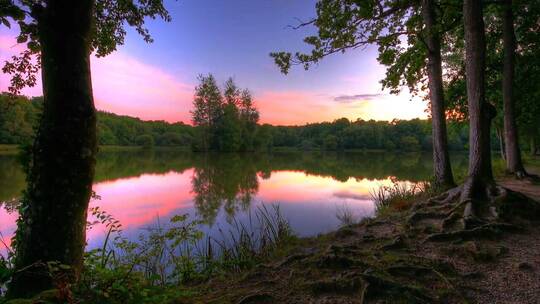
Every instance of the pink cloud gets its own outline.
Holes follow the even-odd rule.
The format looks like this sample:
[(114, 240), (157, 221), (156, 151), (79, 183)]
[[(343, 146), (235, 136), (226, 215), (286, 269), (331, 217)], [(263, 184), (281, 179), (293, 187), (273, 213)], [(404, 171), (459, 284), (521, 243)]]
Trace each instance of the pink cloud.
[(92, 58), (92, 74), (95, 98), (97, 108), (121, 114), (140, 117), (145, 120), (165, 120), (171, 122), (181, 121), (189, 122), (191, 105), (194, 85), (185, 83), (164, 71), (156, 67), (144, 63), (123, 53), (117, 52), (103, 58)]
[[(93, 88), (96, 106), (98, 109), (124, 115), (135, 116), (145, 120), (165, 120), (171, 122), (181, 121), (189, 122), (192, 97), (194, 85), (184, 82), (162, 70), (121, 52), (117, 52), (103, 58), (91, 57), (91, 64)], [(4, 62), (24, 49), (24, 45), (17, 44), (14, 37), (0, 35), (0, 62)], [(29, 96), (37, 96), (42, 95), (41, 78), (36, 87), (23, 89), (22, 94)], [(0, 91), (6, 91), (9, 85), (10, 76), (2, 73), (0, 77)]]

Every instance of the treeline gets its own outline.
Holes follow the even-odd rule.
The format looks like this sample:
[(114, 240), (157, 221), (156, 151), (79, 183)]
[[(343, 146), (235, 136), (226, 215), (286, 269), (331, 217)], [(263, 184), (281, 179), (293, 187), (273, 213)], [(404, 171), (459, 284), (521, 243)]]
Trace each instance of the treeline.
[[(386, 121), (362, 120), (351, 121), (346, 118), (342, 118), (331, 122), (316, 123), (293, 127), (279, 126), (269, 127), (274, 147), (295, 147), (305, 150), (338, 150), (359, 149), (397, 151), (426, 151), (431, 150), (432, 139), (431, 134), (431, 121), (418, 119), (406, 120), (394, 120), (390, 122)], [(449, 132), (450, 149), (455, 150), (464, 150), (468, 148), (468, 126), (462, 123), (450, 123)]]
[[(385, 121), (363, 120), (350, 121), (346, 118), (341, 118), (331, 122), (314, 123), (301, 126), (275, 126), (267, 124), (258, 124), (258, 114), (248, 90), (239, 90), (231, 79), (226, 84), (223, 99), (219, 105), (221, 110), (214, 112), (219, 114), (211, 125), (203, 120), (195, 127), (182, 123), (169, 123), (162, 121), (143, 121), (137, 118), (98, 111), (98, 140), (101, 145), (142, 146), (180, 146), (191, 147), (196, 151), (266, 151), (275, 148), (290, 148), (304, 150), (342, 150), (357, 149), (399, 151), (431, 151), (431, 121), (418, 119)], [(28, 142), (33, 138), (34, 130), (42, 110), (42, 97), (29, 98), (22, 96), (12, 98), (5, 94), (0, 94), (0, 144), (20, 144)], [(466, 123), (450, 122), (448, 128), (449, 146), (451, 150), (459, 151), (468, 149), (468, 127)], [(213, 85), (212, 90), (219, 90), (212, 76), (204, 78), (204, 86)], [(499, 141), (493, 132), (492, 149), (499, 149)], [(200, 97), (208, 92), (201, 92), (201, 85), (198, 93)], [(523, 143), (528, 150), (530, 142)]]
[[(193, 134), (193, 128), (183, 123), (168, 123), (164, 121), (144, 121), (137, 118), (99, 111), (97, 115), (98, 119), (98, 142), (102, 145), (118, 145), (129, 146), (134, 145), (151, 146), (155, 145), (162, 146), (187, 146), (191, 145)], [(18, 96), (14, 98), (6, 94), (0, 94), (0, 144), (22, 144), (31, 141), (34, 135), (34, 131), (42, 111), (43, 105), (43, 101), (42, 97), (29, 98), (22, 96)]]

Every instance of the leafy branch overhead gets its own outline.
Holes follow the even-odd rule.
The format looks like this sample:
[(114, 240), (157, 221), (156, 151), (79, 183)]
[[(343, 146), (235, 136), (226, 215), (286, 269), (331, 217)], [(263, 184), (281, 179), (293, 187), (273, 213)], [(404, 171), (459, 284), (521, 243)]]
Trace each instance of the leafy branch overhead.
[[(169, 22), (171, 18), (165, 7), (162, 0), (119, 0), (115, 1), (103, 0), (95, 0), (94, 5), (94, 23), (90, 51), (100, 58), (115, 51), (119, 45), (124, 45), (126, 32), (125, 24), (134, 28), (148, 44), (153, 41), (145, 23), (147, 17), (153, 19), (159, 18)], [(11, 28), (12, 24), (18, 24), (19, 32), (16, 39), (18, 44), (25, 44), (27, 49), (5, 62), (1, 72), (12, 75), (9, 91), (14, 94), (18, 94), (25, 87), (36, 86), (36, 75), (40, 67), (41, 46), (38, 34), (38, 21), (44, 17), (42, 13), (47, 1), (37, 0), (23, 0), (19, 1), (7, 0), (0, 0), (0, 23), (4, 26)]]
[[(424, 41), (425, 31), (422, 20), (420, 1), (387, 0), (381, 1), (322, 0), (317, 2), (316, 9), (316, 17), (310, 21), (302, 22), (293, 28), (298, 29), (308, 26), (314, 26), (318, 29), (316, 35), (306, 37), (303, 41), (311, 47), (311, 52), (306, 53), (298, 52), (294, 53), (283, 51), (270, 53), (282, 73), (287, 74), (292, 66), (301, 65), (307, 70), (327, 56), (373, 45), (378, 47), (378, 61), (387, 67), (386, 76), (381, 82), (383, 88), (387, 88), (393, 93), (398, 93), (403, 86), (407, 86), (412, 93), (417, 93), (419, 89), (418, 84), (426, 85), (425, 73), (427, 48)], [(436, 31), (443, 32), (456, 26), (460, 20), (459, 5), (456, 0), (448, 0), (441, 4), (437, 11), (441, 21)]]

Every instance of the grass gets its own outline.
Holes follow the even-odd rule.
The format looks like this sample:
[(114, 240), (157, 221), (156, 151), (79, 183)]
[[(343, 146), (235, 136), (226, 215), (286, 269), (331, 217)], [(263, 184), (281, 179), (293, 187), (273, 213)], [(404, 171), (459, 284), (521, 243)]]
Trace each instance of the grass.
[(430, 182), (422, 182), (413, 184), (409, 184), (401, 182), (395, 182), (390, 186), (383, 186), (371, 192), (371, 196), (375, 206), (376, 215), (383, 216), (395, 211), (403, 211), (408, 209), (421, 198), (433, 196), (438, 191), (431, 184)]
[[(96, 225), (103, 225), (108, 231), (101, 247), (86, 252), (82, 276), (78, 283), (72, 286), (64, 283), (66, 265), (56, 265), (49, 273), (55, 281), (57, 292), (51, 303), (164, 303), (181, 298), (188, 298), (194, 296), (190, 285), (203, 283), (211, 279), (240, 273), (264, 262), (284, 256), (297, 240), (288, 222), (283, 216), (278, 205), (267, 206), (263, 204), (248, 215), (245, 221), (234, 220), (226, 227), (220, 228), (217, 237), (207, 235), (200, 230), (202, 222), (185, 214), (172, 217), (169, 223), (162, 223), (158, 217), (153, 225), (146, 228), (135, 242), (124, 237), (121, 223), (111, 215), (97, 207), (91, 209), (92, 216), (95, 220), (88, 224), (89, 230)], [(12, 262), (15, 255), (11, 254), (6, 257), (0, 256), (0, 303), (4, 303), (1, 296), (13, 270)], [(45, 293), (27, 303), (40, 302)]]
[[(97, 207), (90, 210), (95, 220), (89, 227), (100, 223), (109, 229), (102, 246), (86, 253), (84, 269), (79, 283), (73, 286), (57, 283), (58, 295), (64, 296), (61, 301), (72, 303), (162, 303), (181, 298), (191, 297), (193, 292), (189, 287), (193, 284), (199, 284), (214, 278), (218, 278), (245, 271), (268, 260), (280, 257), (297, 239), (277, 205), (269, 207), (263, 205), (252, 212), (245, 221), (233, 220), (227, 227), (219, 229), (219, 234), (215, 237), (204, 234), (200, 228), (201, 222), (185, 214), (172, 217), (169, 223), (163, 224), (158, 218), (153, 226), (146, 228), (136, 241), (132, 241), (123, 236), (121, 223), (108, 213)], [(0, 266), (9, 264), (9, 260), (0, 259)], [(53, 278), (62, 277), (55, 273), (50, 273)]]
[(350, 206), (346, 204), (344, 204), (336, 206), (336, 213), (335, 215), (338, 220), (340, 223), (340, 227), (343, 227), (352, 225), (358, 222), (362, 217), (363, 216), (355, 215), (354, 213), (350, 207)]

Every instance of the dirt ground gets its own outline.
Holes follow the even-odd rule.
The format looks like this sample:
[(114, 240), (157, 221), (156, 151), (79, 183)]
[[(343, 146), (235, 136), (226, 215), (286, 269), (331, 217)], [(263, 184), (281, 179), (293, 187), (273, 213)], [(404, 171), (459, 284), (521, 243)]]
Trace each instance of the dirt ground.
[[(269, 262), (241, 275), (219, 279), (195, 288), (200, 295), (196, 300), (179, 300), (179, 303), (398, 303), (540, 303), (540, 223), (528, 221), (515, 226), (498, 225), (485, 230), (456, 234), (447, 234), (440, 238), (429, 238), (438, 231), (438, 219), (427, 219), (420, 225), (412, 225), (407, 221), (413, 211), (406, 211), (368, 220), (355, 225), (348, 226), (328, 235), (302, 240), (300, 245), (280, 260)], [(540, 203), (540, 185), (507, 178), (498, 182), (506, 188), (520, 192)]]

